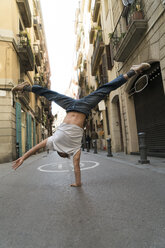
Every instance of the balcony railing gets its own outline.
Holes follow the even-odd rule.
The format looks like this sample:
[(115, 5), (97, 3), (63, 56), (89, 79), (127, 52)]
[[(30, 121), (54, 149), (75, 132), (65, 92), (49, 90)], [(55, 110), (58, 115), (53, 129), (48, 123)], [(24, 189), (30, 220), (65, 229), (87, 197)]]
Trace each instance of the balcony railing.
[(33, 24), (34, 30), (36, 37), (37, 40), (41, 39), (40, 38), (40, 26), (37, 15), (36, 17), (33, 18)]
[(28, 27), (29, 29), (32, 25), (31, 16), (31, 12), (28, 0), (17, 0), (18, 7), (23, 21), (24, 22), (24, 26), (27, 28)]
[(37, 76), (37, 74), (34, 78), (34, 85), (40, 85), (41, 87), (41, 80), (40, 76)]
[(130, 52), (134, 50), (137, 44), (141, 39), (147, 28), (147, 21), (145, 20), (145, 16), (143, 11), (141, 10), (143, 9), (141, 0), (135, 0), (132, 5), (128, 5), (127, 7), (124, 7), (123, 11), (119, 19), (115, 28), (114, 32), (110, 34), (110, 39), (113, 45), (113, 49), (114, 59), (119, 62), (124, 62), (127, 57), (129, 56)]
[(91, 45), (93, 42), (95, 32), (95, 28), (93, 27), (91, 27), (91, 29), (89, 33), (89, 41)]
[(20, 62), (23, 66), (26, 72), (27, 71), (33, 71), (34, 65), (34, 59), (33, 54), (28, 37), (26, 33), (22, 33), (18, 35), (19, 39), (17, 49), (18, 47), (18, 53), (20, 58)]
[(30, 100), (29, 96), (29, 92), (24, 92), (24, 94), (23, 94), (20, 92), (18, 92), (18, 98), (27, 106), (28, 105)]
[(42, 105), (44, 106), (46, 103), (46, 98), (42, 96), (40, 96), (40, 100)]
[(93, 22), (96, 22), (97, 20), (100, 7), (101, 1), (99, 0), (95, 0), (95, 2), (93, 12), (92, 18)]
[(49, 111), (50, 105), (49, 101), (46, 101), (44, 105), (44, 111)]
[(44, 87), (45, 87), (45, 83), (43, 78), (44, 77), (40, 76), (40, 74), (36, 74), (38, 75), (35, 75), (34, 80), (34, 85), (38, 85)]
[(75, 33), (77, 33), (77, 31), (79, 20), (80, 8), (78, 8), (76, 9), (75, 18)]
[(76, 47), (76, 51), (78, 51), (80, 47), (80, 42), (81, 40), (80, 33), (77, 37)]
[(95, 43), (94, 50), (93, 54), (91, 58), (91, 68), (92, 76), (95, 76), (96, 74), (97, 68), (99, 64), (101, 57), (102, 54), (104, 50), (105, 45), (104, 44), (102, 37), (102, 32), (100, 29), (97, 34), (96, 40)]
[(35, 117), (40, 121), (41, 121), (42, 115), (41, 108), (39, 106), (35, 106)]
[(82, 57), (83, 57), (81, 50), (78, 55), (77, 64), (77, 68), (81, 65), (82, 61)]
[(36, 61), (37, 66), (41, 66), (42, 58), (39, 45), (38, 44), (34, 44), (33, 48), (34, 48), (35, 61)]
[[(29, 92), (27, 92), (25, 91), (23, 95), (21, 91), (20, 93), (18, 90), (18, 96), (19, 100), (23, 102), (27, 107), (30, 101)], [(21, 83), (25, 81), (21, 79), (19, 79), (18, 82), (19, 85)]]

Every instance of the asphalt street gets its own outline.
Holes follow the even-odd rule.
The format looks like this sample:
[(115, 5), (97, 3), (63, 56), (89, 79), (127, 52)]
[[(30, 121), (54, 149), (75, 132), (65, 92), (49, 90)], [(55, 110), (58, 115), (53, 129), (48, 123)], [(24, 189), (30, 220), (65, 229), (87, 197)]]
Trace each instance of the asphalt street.
[(0, 248), (165, 248), (165, 167), (160, 168), (156, 165), (139, 165), (134, 162), (119, 158), (113, 158), (97, 154), (82, 152), (81, 163), (83, 184), (81, 188), (74, 188), (69, 185), (74, 182), (74, 177), (72, 164), (72, 160), (59, 158), (55, 151), (49, 154), (41, 153), (26, 160), (22, 166), (16, 171), (11, 170), (11, 163), (0, 165)]

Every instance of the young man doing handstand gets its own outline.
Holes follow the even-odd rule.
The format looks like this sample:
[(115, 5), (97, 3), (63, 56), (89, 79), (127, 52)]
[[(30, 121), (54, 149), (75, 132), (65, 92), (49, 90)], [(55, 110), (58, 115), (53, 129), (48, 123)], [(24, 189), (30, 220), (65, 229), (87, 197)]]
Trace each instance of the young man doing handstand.
[(136, 74), (142, 73), (145, 70), (149, 69), (150, 65), (147, 63), (141, 63), (140, 65), (136, 65), (132, 66), (129, 72), (118, 77), (110, 82), (103, 85), (89, 95), (77, 100), (42, 87), (37, 85), (31, 86), (27, 81), (14, 87), (12, 91), (14, 92), (19, 91), (25, 91), (32, 92), (40, 96), (44, 96), (48, 101), (53, 101), (60, 106), (66, 110), (66, 116), (63, 121), (63, 122), (57, 129), (54, 135), (42, 141), (24, 154), (24, 155), (13, 162), (13, 169), (17, 169), (27, 158), (35, 153), (40, 149), (46, 147), (47, 149), (56, 150), (59, 155), (64, 158), (68, 158), (73, 155), (73, 161), (75, 177), (75, 183), (71, 184), (71, 186), (77, 187), (81, 186), (80, 158), (81, 152), (81, 142), (83, 134), (84, 121), (89, 114), (92, 109), (112, 91), (115, 90), (125, 83), (127, 82), (127, 80)]

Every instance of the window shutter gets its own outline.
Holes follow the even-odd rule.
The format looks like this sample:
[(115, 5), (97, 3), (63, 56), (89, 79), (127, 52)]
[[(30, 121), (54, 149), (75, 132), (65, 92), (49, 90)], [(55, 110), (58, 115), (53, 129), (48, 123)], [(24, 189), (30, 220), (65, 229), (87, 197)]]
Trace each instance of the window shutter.
[(29, 149), (33, 148), (32, 147), (32, 118), (30, 114), (29, 115)]
[(17, 102), (16, 103), (16, 143), (18, 144), (19, 148), (19, 157), (23, 156), (22, 155), (22, 138), (21, 123), (21, 104)]
[(26, 151), (30, 150), (29, 149), (29, 115), (27, 111), (26, 116)]
[(102, 67), (103, 79), (103, 83), (107, 83), (108, 81), (107, 66), (107, 61), (106, 54), (103, 54), (102, 57)]
[(26, 116), (26, 150), (27, 152), (30, 148), (31, 150), (32, 144), (32, 120), (31, 116), (27, 111)]
[(114, 64), (113, 56), (113, 52), (112, 45), (110, 42), (107, 46), (106, 44), (106, 49), (107, 63), (108, 70), (111, 70)]
[(36, 122), (34, 118), (33, 123), (33, 146), (37, 145), (36, 144)]

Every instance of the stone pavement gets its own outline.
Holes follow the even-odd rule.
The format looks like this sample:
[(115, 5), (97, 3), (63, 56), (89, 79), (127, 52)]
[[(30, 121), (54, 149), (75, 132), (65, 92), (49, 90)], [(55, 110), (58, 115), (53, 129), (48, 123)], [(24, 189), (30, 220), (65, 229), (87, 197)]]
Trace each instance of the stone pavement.
[[(90, 155), (100, 156), (105, 158), (105, 157), (113, 161), (114, 161), (127, 164), (128, 165), (130, 165), (141, 168), (148, 168), (154, 171), (155, 170), (159, 171), (164, 174), (165, 174), (165, 158), (156, 157), (152, 157), (148, 156), (147, 159), (151, 162), (148, 164), (141, 164), (138, 162), (140, 158), (140, 155), (129, 155), (124, 153), (124, 152), (115, 153), (111, 154), (114, 156), (110, 157), (107, 157), (107, 151), (102, 150), (98, 150), (96, 155), (94, 152), (92, 148), (88, 153), (85, 148), (85, 150), (81, 152), (89, 155), (92, 154)], [(11, 168), (12, 164), (11, 162), (7, 163), (0, 164), (1, 173), (0, 177), (3, 177), (3, 174), (6, 175), (6, 173), (11, 173), (7, 170), (10, 168)], [(43, 157), (43, 156), (47, 156), (47, 152), (41, 152), (28, 158), (28, 161), (34, 161), (39, 159)]]
[[(165, 173), (165, 158), (155, 157), (148, 156), (147, 159), (151, 163), (147, 164), (141, 164), (138, 162), (140, 159), (140, 155), (130, 155), (123, 153), (125, 152), (114, 153), (113, 152), (112, 157), (107, 157), (107, 151), (102, 150), (98, 150), (97, 154), (94, 155), (99, 156), (101, 156), (105, 158), (105, 157), (116, 162), (118, 162), (132, 166), (134, 166), (138, 168), (148, 168), (154, 171), (155, 170), (162, 172), (164, 175)], [(85, 150), (84, 152), (91, 154), (92, 154), (95, 152), (91, 149), (88, 153), (85, 148)]]
[(139, 156), (131, 156), (120, 153), (116, 154), (112, 157), (107, 157), (107, 153), (99, 150), (97, 155), (92, 151), (88, 152), (84, 151), (81, 158), (82, 180), (83, 184), (81, 188), (74, 188), (70, 186), (74, 179), (72, 160), (64, 159), (60, 158), (56, 152), (51, 152), (48, 156), (46, 152), (35, 155), (26, 160), (22, 166), (17, 170), (13, 171), (10, 163), (0, 165), (0, 248), (100, 248), (165, 248), (165, 196), (164, 192), (165, 184), (165, 172), (164, 159), (158, 158), (150, 158), (151, 164), (144, 165), (138, 164)]

